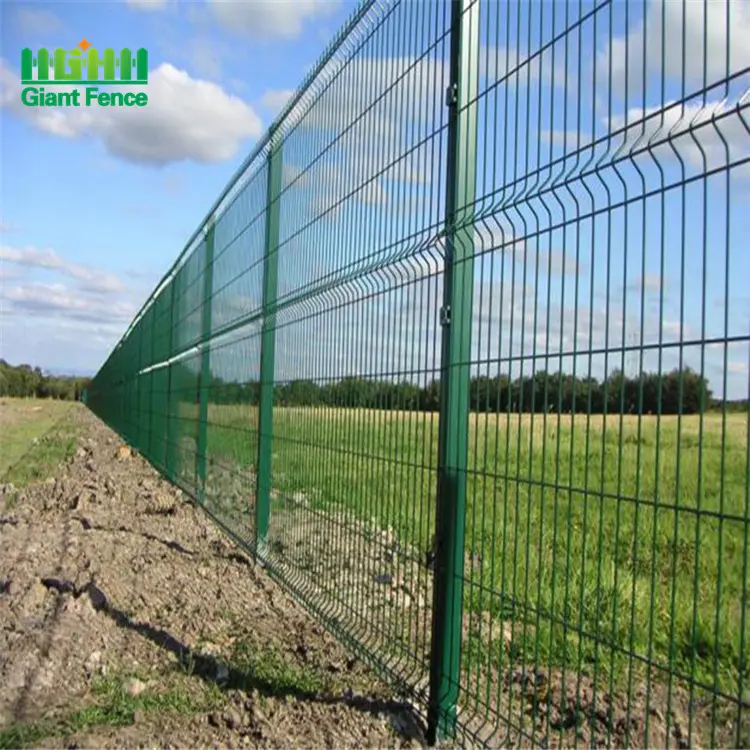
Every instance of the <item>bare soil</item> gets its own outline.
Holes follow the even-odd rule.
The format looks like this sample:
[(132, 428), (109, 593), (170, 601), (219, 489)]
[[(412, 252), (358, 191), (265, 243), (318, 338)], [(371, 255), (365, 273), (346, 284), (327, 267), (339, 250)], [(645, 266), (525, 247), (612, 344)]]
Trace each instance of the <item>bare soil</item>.
[(69, 415), (79, 433), (79, 450), (55, 478), (29, 487), (14, 497), (14, 505), (0, 516), (0, 730), (54, 720), (96, 703), (96, 684), (120, 675), (127, 691), (168, 695), (176, 690), (206, 705), (206, 711), (136, 710), (125, 726), (94, 726), (70, 736), (47, 736), (32, 744), (51, 747), (219, 746), (407, 746), (421, 741), (420, 728), (408, 707), (391, 699), (387, 688), (377, 680), (211, 524), (209, 520), (88, 411), (78, 407)]

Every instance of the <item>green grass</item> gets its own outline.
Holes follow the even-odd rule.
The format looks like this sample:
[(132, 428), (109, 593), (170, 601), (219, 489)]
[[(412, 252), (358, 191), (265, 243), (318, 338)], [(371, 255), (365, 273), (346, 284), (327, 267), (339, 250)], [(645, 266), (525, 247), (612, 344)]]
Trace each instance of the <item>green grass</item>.
[[(627, 681), (629, 671), (642, 672), (644, 658), (737, 696), (739, 672), (750, 685), (750, 659), (741, 660), (742, 596), (749, 597), (744, 573), (748, 551), (747, 415), (729, 415), (725, 427), (720, 414), (703, 417), (600, 417), (475, 415), (471, 416), (466, 523), (466, 603), (469, 609), (487, 611), (510, 622), (513, 630), (509, 651), (516, 663), (535, 661)], [(397, 530), (401, 539), (425, 551), (430, 542), (437, 455), (437, 415), (360, 410), (275, 409), (274, 487), (287, 497), (300, 490), (318, 507), (345, 507)], [(211, 406), (208, 445), (212, 457), (228, 466), (253, 466), (257, 449), (255, 409), (244, 406)], [(488, 658), (485, 647), (473, 648), (467, 664)], [(750, 644), (750, 617), (746, 617), (744, 645)], [(503, 645), (496, 643), (492, 660), (497, 664)]]
[(70, 410), (77, 407), (70, 402), (29, 399), (1, 399), (0, 408), (0, 481), (22, 487), (32, 482), (44, 479), (52, 475), (59, 464), (72, 455), (76, 448), (76, 440), (73, 427), (69, 421)]
[(58, 423), (61, 418), (65, 416), (74, 405), (72, 402), (36, 399), (21, 399), (1, 398), (0, 403), (0, 478), (22, 459), (34, 445), (34, 440), (40, 438)]
[(148, 689), (136, 696), (131, 696), (125, 689), (125, 677), (113, 676), (95, 682), (92, 690), (94, 701), (82, 709), (54, 718), (32, 723), (18, 723), (0, 729), (0, 750), (31, 746), (48, 737), (67, 737), (101, 726), (126, 726), (134, 724), (136, 711), (151, 714), (168, 712), (186, 716), (214, 709), (222, 700), (218, 691), (205, 690), (198, 696), (182, 684), (160, 691)]
[[(331, 676), (312, 666), (294, 663), (272, 642), (261, 643), (250, 625), (228, 611), (225, 615), (232, 624), (233, 640), (226, 656), (226, 664), (234, 676), (227, 687), (247, 691), (257, 689), (262, 696), (282, 696), (290, 694), (313, 696), (325, 693), (331, 689)], [(185, 665), (190, 672), (190, 665)]]
[(329, 682), (324, 674), (312, 667), (300, 666), (290, 662), (274, 645), (266, 645), (261, 649), (251, 640), (244, 639), (233, 644), (230, 663), (233, 668), (246, 675), (244, 684), (237, 686), (245, 690), (257, 688), (265, 695), (273, 695), (282, 696), (286, 694), (315, 695), (325, 692), (329, 687)]

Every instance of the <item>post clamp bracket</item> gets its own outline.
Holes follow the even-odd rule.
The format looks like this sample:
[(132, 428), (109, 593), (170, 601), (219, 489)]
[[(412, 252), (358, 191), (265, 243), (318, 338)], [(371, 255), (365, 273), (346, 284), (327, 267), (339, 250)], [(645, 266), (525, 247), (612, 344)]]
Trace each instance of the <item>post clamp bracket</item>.
[(445, 99), (446, 106), (451, 107), (456, 106), (458, 102), (458, 84), (454, 83), (449, 85), (446, 89), (446, 101)]

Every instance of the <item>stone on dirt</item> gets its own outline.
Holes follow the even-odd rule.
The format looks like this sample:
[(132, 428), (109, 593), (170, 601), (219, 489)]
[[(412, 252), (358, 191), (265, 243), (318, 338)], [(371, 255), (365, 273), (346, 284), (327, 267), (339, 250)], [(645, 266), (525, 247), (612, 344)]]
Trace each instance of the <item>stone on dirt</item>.
[(94, 651), (89, 656), (84, 664), (84, 669), (88, 677), (90, 677), (101, 671), (102, 659), (102, 655), (100, 651)]
[(210, 725), (217, 728), (221, 726), (221, 718), (219, 712), (214, 712), (209, 714), (207, 720)]
[(136, 697), (142, 693), (148, 688), (147, 684), (136, 678), (130, 678), (124, 682), (123, 687), (126, 693), (132, 697)]
[(224, 721), (227, 727), (231, 730), (235, 730), (239, 728), (243, 725), (243, 718), (240, 712), (235, 708), (230, 706), (224, 713)]

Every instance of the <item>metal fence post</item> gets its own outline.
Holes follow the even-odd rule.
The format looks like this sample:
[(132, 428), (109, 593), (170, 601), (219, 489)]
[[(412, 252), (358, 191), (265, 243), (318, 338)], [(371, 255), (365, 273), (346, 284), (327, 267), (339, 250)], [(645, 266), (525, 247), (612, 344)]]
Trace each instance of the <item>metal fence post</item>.
[(446, 174), (446, 201), (445, 266), (443, 285), (440, 410), (436, 534), (436, 560), (434, 580), (428, 740), (433, 744), (438, 737), (454, 735), (460, 671), (463, 605), (463, 578), (469, 419), (469, 402), (473, 285), (473, 217), (476, 183), (476, 165), (479, 20), (479, 0), (451, 0), (450, 76), (447, 97), (449, 120)]
[(211, 218), (206, 226), (205, 245), (204, 278), (201, 339), (201, 367), (198, 385), (199, 397), (199, 407), (196, 464), (196, 476), (199, 502), (203, 503), (205, 495), (207, 447), (208, 410), (211, 374), (210, 365), (210, 345), (209, 338), (211, 333), (212, 319), (213, 262), (214, 256), (214, 222)]
[[(168, 479), (173, 482), (176, 480), (176, 474), (174, 470), (174, 463), (171, 459), (173, 454), (171, 447), (171, 441), (173, 437), (172, 430), (172, 381), (173, 367), (171, 363), (167, 366), (166, 408), (165, 451), (165, 468)], [(171, 360), (173, 348), (174, 310), (174, 295), (175, 283), (174, 278), (169, 283), (169, 331), (167, 355), (167, 360)]]
[(138, 451), (143, 453), (142, 438), (142, 431), (144, 419), (142, 413), (142, 398), (141, 394), (143, 387), (143, 375), (140, 373), (144, 366), (143, 347), (144, 316), (139, 319), (137, 326), (138, 334), (138, 344), (137, 367), (135, 371), (135, 392), (136, 414), (137, 422), (135, 426), (135, 444)]
[(276, 316), (275, 311), (277, 292), (280, 197), (282, 182), (282, 151), (278, 136), (272, 136), (268, 156), (264, 267), (263, 272), (263, 317), (261, 342), (258, 444), (256, 500), (256, 551), (268, 532), (272, 478), (273, 424), (275, 337)]
[(155, 406), (154, 402), (155, 398), (155, 371), (153, 367), (156, 361), (156, 301), (154, 301), (150, 309), (150, 352), (148, 365), (149, 369), (148, 377), (149, 383), (148, 448), (147, 456), (152, 463), (156, 463), (154, 426)]

